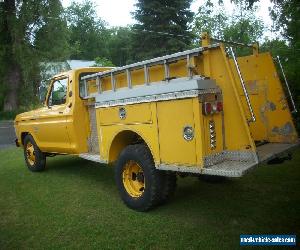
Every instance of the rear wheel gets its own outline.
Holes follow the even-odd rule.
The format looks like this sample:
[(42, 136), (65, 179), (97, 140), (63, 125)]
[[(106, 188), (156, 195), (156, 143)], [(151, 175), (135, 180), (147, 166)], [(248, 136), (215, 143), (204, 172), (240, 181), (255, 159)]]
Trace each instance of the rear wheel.
[(26, 164), (29, 170), (35, 172), (39, 171), (43, 171), (45, 169), (46, 161), (46, 157), (44, 153), (40, 151), (40, 150), (31, 135), (27, 135), (24, 140), (24, 155)]
[(160, 196), (159, 204), (163, 204), (169, 200), (173, 195), (176, 189), (177, 185), (177, 177), (175, 172), (174, 172), (169, 171), (164, 173), (163, 182), (163, 186), (161, 191)]
[(121, 153), (115, 168), (115, 179), (121, 198), (126, 205), (131, 208), (138, 211), (146, 211), (154, 207), (158, 202), (160, 198), (160, 192), (162, 188), (163, 178), (163, 173), (156, 169), (154, 163), (152, 156), (146, 145), (140, 144), (127, 146)]

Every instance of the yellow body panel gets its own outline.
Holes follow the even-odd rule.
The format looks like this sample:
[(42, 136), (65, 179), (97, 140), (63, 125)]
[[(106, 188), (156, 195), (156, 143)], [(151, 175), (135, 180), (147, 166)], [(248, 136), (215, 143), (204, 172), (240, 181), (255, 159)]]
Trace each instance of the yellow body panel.
[[(108, 162), (112, 162), (116, 161), (119, 154), (125, 146), (131, 143), (132, 135), (134, 133), (141, 137), (149, 147), (152, 153), (154, 160), (158, 165), (160, 161), (157, 131), (157, 124), (156, 103), (148, 103), (132, 105), (126, 105), (126, 112), (128, 119), (124, 120), (120, 119), (118, 109), (124, 106), (109, 108), (101, 108), (96, 110), (97, 120), (98, 134), (100, 153), (102, 159)], [(142, 115), (141, 110), (144, 111)]]
[(160, 102), (157, 103), (158, 127), (158, 134), (160, 149), (161, 162), (166, 164), (185, 165), (189, 165), (191, 166), (196, 165), (196, 145), (195, 140), (188, 141), (183, 139), (183, 128), (186, 126), (190, 126), (195, 129), (193, 109), (193, 99), (185, 99), (183, 100)]
[[(238, 58), (238, 62), (249, 93), (251, 102), (253, 106), (256, 117), (256, 122), (250, 124), (250, 130), (255, 141), (263, 141), (289, 143), (295, 143), (297, 140), (297, 135), (292, 118), (284, 92), (272, 58), (270, 53), (263, 53), (259, 54), (253, 55)], [(239, 93), (243, 102), (244, 109), (248, 117), (249, 117), (248, 109), (244, 95), (241, 86), (239, 89)], [(235, 68), (233, 61), (231, 61), (231, 67)], [(235, 72), (236, 81), (238, 81), (238, 76)]]
[(102, 108), (98, 111), (100, 125), (129, 124), (131, 124), (152, 123), (151, 103), (142, 103), (144, 104), (134, 105), (126, 105), (126, 107), (123, 107), (126, 111), (126, 118), (124, 119), (120, 119), (119, 114), (119, 109), (122, 108), (122, 107)]
[[(242, 105), (237, 87), (239, 83), (235, 80), (230, 64), (228, 57), (227, 59), (223, 46), (207, 51), (202, 57), (197, 58), (197, 71), (200, 74), (215, 80), (220, 88), (222, 89), (224, 116), (224, 132), (222, 140), (224, 141), (223, 147), (227, 150), (254, 151), (255, 147), (254, 142), (250, 134), (249, 128)], [(217, 123), (221, 123), (221, 119), (220, 121)]]

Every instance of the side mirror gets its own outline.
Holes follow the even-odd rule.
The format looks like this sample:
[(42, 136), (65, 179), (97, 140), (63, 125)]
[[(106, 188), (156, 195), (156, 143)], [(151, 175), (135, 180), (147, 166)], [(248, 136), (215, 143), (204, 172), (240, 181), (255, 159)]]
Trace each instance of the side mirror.
[(44, 86), (40, 86), (38, 90), (39, 90), (39, 94), (38, 92), (40, 102), (43, 104), (44, 104), (47, 92), (47, 88)]

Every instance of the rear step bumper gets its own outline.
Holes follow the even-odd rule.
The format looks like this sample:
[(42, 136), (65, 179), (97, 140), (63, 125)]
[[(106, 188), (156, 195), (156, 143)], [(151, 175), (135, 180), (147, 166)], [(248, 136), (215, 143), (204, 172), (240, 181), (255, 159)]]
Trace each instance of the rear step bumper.
[(299, 142), (294, 144), (273, 143), (268, 143), (257, 147), (257, 153), (259, 161), (259, 163), (264, 163), (268, 161), (281, 156), (289, 152), (298, 146), (299, 146)]
[(257, 152), (258, 162), (248, 161), (238, 161), (226, 160), (217, 164), (207, 167), (203, 168), (202, 174), (213, 175), (223, 176), (230, 177), (240, 177), (256, 166), (260, 163), (264, 163), (268, 161), (281, 156), (287, 153), (297, 147), (299, 143), (292, 144), (274, 143), (268, 143), (257, 147)]
[(207, 167), (202, 169), (202, 174), (211, 175), (221, 176), (230, 177), (240, 177), (250, 170), (258, 164), (257, 162), (252, 162), (232, 161), (226, 160), (222, 162), (212, 166)]

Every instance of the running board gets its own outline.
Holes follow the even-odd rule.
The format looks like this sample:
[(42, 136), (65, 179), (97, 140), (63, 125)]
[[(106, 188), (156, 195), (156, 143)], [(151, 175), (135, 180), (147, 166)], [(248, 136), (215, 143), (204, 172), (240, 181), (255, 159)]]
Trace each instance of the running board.
[(79, 157), (87, 160), (95, 162), (102, 163), (106, 164), (107, 162), (105, 160), (101, 159), (99, 154), (87, 153), (81, 153), (83, 154), (79, 154)]

